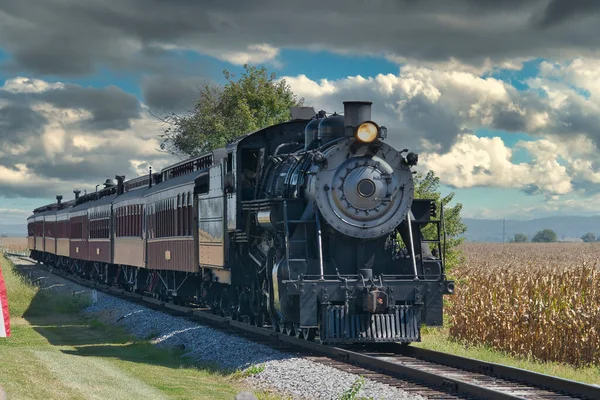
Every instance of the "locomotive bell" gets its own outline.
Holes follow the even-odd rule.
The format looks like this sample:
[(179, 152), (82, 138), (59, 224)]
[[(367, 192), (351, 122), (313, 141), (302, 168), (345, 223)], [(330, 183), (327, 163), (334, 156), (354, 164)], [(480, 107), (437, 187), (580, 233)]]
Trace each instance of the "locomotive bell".
[(113, 179), (108, 178), (104, 183), (104, 187), (106, 188), (110, 187), (115, 186), (115, 183)]

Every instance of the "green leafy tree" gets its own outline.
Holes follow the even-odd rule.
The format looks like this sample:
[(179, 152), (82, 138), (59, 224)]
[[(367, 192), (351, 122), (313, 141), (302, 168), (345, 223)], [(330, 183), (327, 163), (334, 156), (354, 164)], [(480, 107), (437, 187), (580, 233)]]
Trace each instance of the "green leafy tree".
[(580, 238), (584, 241), (583, 242), (589, 243), (590, 242), (594, 242), (597, 240), (595, 234), (590, 232), (589, 232), (585, 234)]
[(518, 233), (514, 235), (510, 242), (513, 243), (523, 243), (528, 241), (528, 239), (527, 235), (520, 233)]
[(545, 230), (538, 231), (532, 239), (531, 241), (537, 243), (547, 243), (556, 242), (557, 240), (557, 235), (553, 230), (549, 229), (543, 229)]
[(224, 69), (223, 73), (228, 83), (223, 86), (207, 83), (201, 87), (199, 98), (192, 113), (184, 116), (174, 114), (163, 120), (170, 125), (161, 136), (161, 149), (176, 155), (194, 156), (213, 149), (222, 147), (235, 138), (270, 125), (290, 120), (290, 107), (303, 105), (304, 99), (298, 99), (284, 79), (278, 81), (274, 73), (269, 75), (264, 67), (259, 69), (245, 64), (245, 70), (237, 80), (235, 75)]
[[(443, 197), (439, 188), (440, 180), (433, 171), (429, 171), (426, 175), (418, 174), (414, 176), (415, 186), (415, 198), (431, 199), (435, 200), (438, 205), (437, 214), (440, 215), (440, 200), (444, 207), (444, 219), (443, 223), (446, 234), (446, 267), (450, 268), (462, 260), (462, 253), (459, 247), (465, 240), (464, 236), (460, 236), (467, 231), (467, 227), (462, 221), (460, 214), (463, 206), (462, 203), (458, 203), (453, 206), (449, 206), (455, 195), (453, 192)], [(424, 228), (423, 232), (426, 239), (433, 239), (437, 237), (435, 226), (431, 224)]]

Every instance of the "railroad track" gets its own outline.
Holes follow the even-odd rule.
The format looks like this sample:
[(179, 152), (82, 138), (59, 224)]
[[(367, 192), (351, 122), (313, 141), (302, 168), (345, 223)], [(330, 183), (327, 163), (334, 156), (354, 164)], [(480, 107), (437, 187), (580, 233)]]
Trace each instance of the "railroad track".
[[(83, 286), (94, 288), (102, 292), (195, 320), (206, 324), (288, 352), (292, 352), (317, 362), (368, 378), (431, 399), (600, 399), (600, 386), (590, 385), (511, 367), (408, 346), (387, 343), (374, 346), (356, 346), (334, 347), (307, 341), (276, 332), (270, 329), (257, 327), (212, 314), (203, 310), (166, 303), (158, 300), (70, 275), (39, 263), (43, 269)], [(34, 264), (33, 260), (23, 256), (6, 254)]]

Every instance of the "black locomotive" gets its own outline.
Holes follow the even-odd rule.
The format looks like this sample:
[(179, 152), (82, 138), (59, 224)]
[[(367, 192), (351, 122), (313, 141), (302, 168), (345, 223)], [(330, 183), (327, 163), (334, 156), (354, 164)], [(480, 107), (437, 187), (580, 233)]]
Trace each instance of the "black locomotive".
[[(317, 338), (326, 343), (381, 342), (410, 342), (420, 340), (420, 325), (441, 326), (444, 294), (452, 294), (454, 283), (445, 279), (442, 240), (443, 207), (437, 220), (437, 205), (432, 200), (414, 199), (412, 167), (419, 161), (417, 155), (407, 150), (398, 151), (384, 142), (388, 131), (371, 120), (371, 102), (344, 102), (344, 116), (320, 112), (310, 119), (300, 117), (246, 135), (222, 148), (164, 169), (159, 173), (125, 182), (121, 176), (115, 188), (110, 183), (102, 190), (70, 205), (72, 211), (59, 203), (36, 210), (29, 220), (32, 255), (43, 262), (55, 262), (71, 271), (111, 284), (177, 301), (193, 301), (207, 305), (215, 312), (310, 340)], [(54, 249), (46, 248), (48, 230), (37, 226), (61, 221), (83, 222), (85, 234), (77, 225), (77, 239), (66, 228), (69, 252), (58, 250), (61, 238), (54, 235)], [(438, 236), (425, 240), (421, 230), (427, 224), (435, 224)], [(90, 235), (91, 218), (106, 218), (106, 224)], [(139, 259), (123, 254), (133, 254), (127, 243), (138, 243)], [(110, 243), (102, 258), (98, 242)], [(303, 114), (305, 108), (291, 112)], [(40, 243), (39, 232), (45, 237)]]

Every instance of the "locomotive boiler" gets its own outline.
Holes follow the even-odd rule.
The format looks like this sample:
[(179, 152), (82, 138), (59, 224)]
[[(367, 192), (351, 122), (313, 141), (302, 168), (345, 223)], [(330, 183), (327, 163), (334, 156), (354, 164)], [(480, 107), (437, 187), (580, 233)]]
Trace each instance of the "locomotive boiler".
[[(371, 102), (345, 101), (343, 116), (300, 107), (292, 111), (292, 119), (239, 137), (224, 148), (211, 151), (167, 167), (161, 171), (125, 181), (124, 175), (107, 180), (103, 189), (81, 196), (75, 191), (75, 200), (55, 203), (36, 209), (28, 221), (29, 248), (34, 259), (79, 275), (167, 301), (205, 305), (214, 313), (305, 339), (331, 343), (379, 342), (386, 341), (409, 343), (420, 340), (420, 325), (442, 326), (443, 296), (453, 292), (454, 282), (447, 280), (444, 272), (443, 229), (443, 207), (431, 200), (414, 198), (413, 168), (419, 160), (414, 152), (396, 149), (385, 142), (388, 130), (371, 119)], [(435, 234), (425, 237), (422, 228), (433, 223)]]

